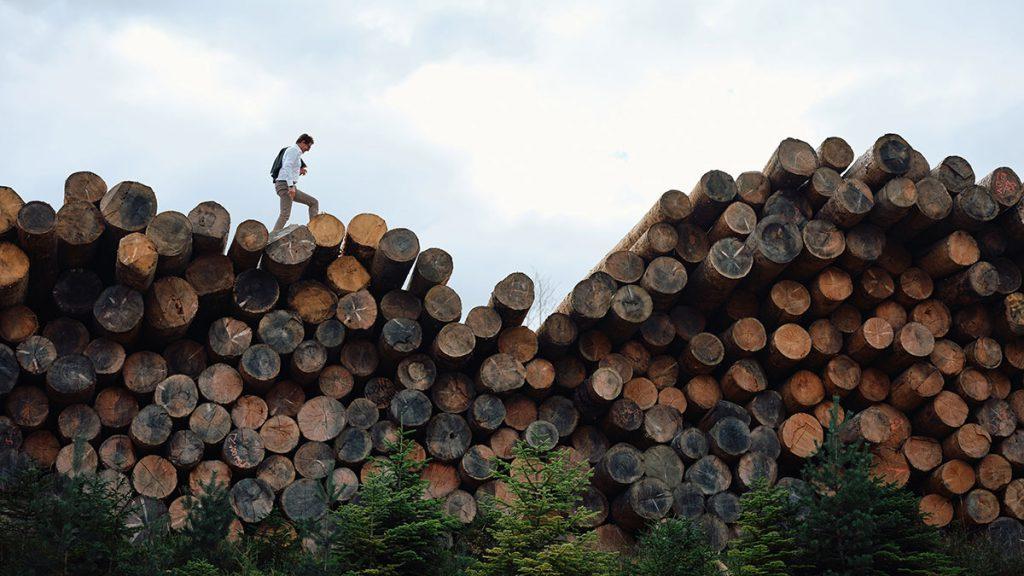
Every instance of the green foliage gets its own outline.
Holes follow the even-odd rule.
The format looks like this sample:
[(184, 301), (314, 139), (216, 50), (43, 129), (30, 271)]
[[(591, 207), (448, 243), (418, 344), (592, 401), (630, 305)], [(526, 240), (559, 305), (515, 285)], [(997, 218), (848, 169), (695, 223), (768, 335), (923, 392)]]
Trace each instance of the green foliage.
[(601, 576), (615, 574), (617, 567), (616, 554), (596, 550), (595, 535), (587, 527), (590, 512), (579, 504), (589, 485), (590, 470), (584, 465), (571, 462), (567, 450), (552, 451), (531, 447), (521, 442), (513, 450), (513, 462), (496, 461), (494, 479), (505, 484), (511, 496), (508, 503), (496, 502), (492, 525), (486, 529), (493, 542), (483, 551), (481, 560), (466, 572), (471, 576)]
[(659, 522), (639, 537), (636, 556), (628, 562), (628, 574), (638, 576), (717, 576), (719, 572), (715, 564), (718, 555), (707, 543), (705, 535), (700, 527), (687, 518), (674, 518)]
[(917, 498), (908, 490), (883, 482), (871, 474), (872, 456), (862, 442), (847, 444), (842, 442), (836, 429), (837, 415), (833, 414), (832, 422), (824, 443), (804, 468), (803, 475), (807, 484), (800, 494), (800, 506), (805, 512), (796, 532), (805, 558), (800, 564), (808, 566), (794, 571), (799, 576), (882, 576), (911, 575), (946, 576), (960, 573), (941, 549), (938, 531), (924, 524), (917, 505)]
[(130, 534), (124, 522), (130, 511), (130, 500), (127, 495), (114, 491), (97, 475), (82, 475), (72, 478), (45, 473), (23, 462), (7, 473), (0, 491), (0, 565), (4, 574), (35, 575), (67, 574), (94, 575), (108, 574), (130, 548), (128, 541)]
[(792, 576), (794, 565), (801, 556), (795, 533), (795, 523), (796, 511), (790, 501), (788, 492), (784, 488), (769, 485), (764, 478), (756, 480), (752, 490), (741, 497), (742, 512), (739, 519), (740, 535), (730, 546), (727, 555), (727, 563), (735, 576)]
[(374, 459), (380, 471), (369, 478), (362, 487), (354, 502), (340, 507), (331, 515), (325, 566), (339, 568), (346, 576), (392, 576), (437, 574), (447, 561), (448, 550), (443, 541), (459, 526), (457, 520), (445, 515), (442, 501), (423, 497), (428, 483), (420, 478), (420, 473), (426, 464), (412, 459), (413, 442), (403, 435), (386, 458)]
[(944, 547), (956, 566), (961, 567), (964, 576), (1020, 576), (1024, 569), (1024, 541), (995, 541), (985, 532), (971, 534), (959, 529), (946, 534), (943, 540)]

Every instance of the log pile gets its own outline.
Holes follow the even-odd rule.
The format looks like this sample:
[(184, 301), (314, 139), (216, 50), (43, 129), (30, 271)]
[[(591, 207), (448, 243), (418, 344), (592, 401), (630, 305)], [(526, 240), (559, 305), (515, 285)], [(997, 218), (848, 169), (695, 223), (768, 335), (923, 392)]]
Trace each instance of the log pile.
[(519, 272), (498, 281), (487, 304), (469, 309), (449, 286), (453, 258), (441, 248), (422, 249), (416, 234), (363, 213), (345, 223), (328, 213), (274, 234), (252, 219), (232, 229), (228, 212), (216, 202), (203, 202), (187, 214), (158, 211), (154, 191), (137, 181), (108, 186), (88, 171), (69, 176), (59, 210), (0, 186), (0, 447), (5, 461), (19, 454), (66, 474), (100, 473), (133, 489), (146, 510), (182, 515), (189, 497), (212, 481), (225, 484), (240, 522), (259, 522), (277, 505), (292, 520), (318, 518), (334, 503), (348, 501), (401, 428), (413, 432), (431, 494), (464, 522), (473, 520), (480, 497), (508, 497), (505, 487), (489, 478), (495, 458), (508, 459), (515, 442), (565, 446), (595, 470), (586, 500), (603, 546), (622, 547), (645, 524), (671, 514), (696, 518), (719, 549), (734, 535), (740, 496), (759, 477), (790, 487), (826, 430), (838, 396), (842, 435), (870, 444), (878, 476), (916, 490), (929, 522), (1019, 530), (1024, 516), (1024, 299), (1022, 288), (1024, 205), (1019, 177), (1005, 166), (978, 180), (967, 160), (952, 155), (933, 167), (901, 137), (887, 133), (857, 158), (848, 143), (833, 136), (816, 148), (795, 138), (782, 141), (763, 169), (733, 176), (716, 170), (703, 175), (689, 193), (668, 190), (535, 331), (523, 325), (534, 299), (534, 283)]

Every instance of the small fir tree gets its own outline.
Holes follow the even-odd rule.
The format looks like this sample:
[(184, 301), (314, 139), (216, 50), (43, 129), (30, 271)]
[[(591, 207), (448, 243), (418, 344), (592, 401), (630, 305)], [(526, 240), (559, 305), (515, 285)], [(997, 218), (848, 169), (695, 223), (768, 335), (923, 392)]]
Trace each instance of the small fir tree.
[(582, 498), (588, 488), (590, 471), (584, 464), (572, 462), (566, 450), (547, 450), (520, 442), (513, 448), (513, 462), (497, 461), (493, 478), (507, 486), (509, 495), (508, 502), (493, 502), (496, 511), (492, 524), (487, 530), (494, 543), (483, 552), (480, 562), (468, 570), (469, 576), (610, 576), (617, 572), (617, 555), (597, 550), (595, 534), (588, 528), (587, 522), (592, 513), (581, 506)]
[(839, 419), (834, 409), (825, 442), (804, 468), (803, 475), (806, 485), (801, 491), (799, 504), (806, 514), (798, 527), (797, 534), (804, 558), (795, 572), (799, 576), (944, 576), (958, 574), (946, 554), (941, 551), (938, 531), (924, 524), (915, 497), (910, 491), (884, 482), (871, 473), (872, 456), (863, 442), (843, 443), (839, 436), (836, 423)]
[[(115, 490), (96, 474), (83, 474), (70, 477), (40, 470), (23, 457), (6, 465), (0, 487), (0, 573), (30, 576), (58, 574), (103, 575), (117, 572), (118, 559), (129, 549), (130, 532), (125, 521), (131, 510), (129, 493)], [(76, 449), (74, 459), (78, 459), (83, 452)]]
[(735, 576), (792, 576), (795, 564), (800, 557), (800, 550), (795, 535), (796, 521), (796, 511), (790, 501), (788, 490), (778, 486), (772, 486), (763, 478), (758, 478), (750, 490), (741, 497), (742, 511), (738, 522), (740, 529), (739, 537), (731, 544), (727, 556), (727, 563)]
[(718, 576), (719, 572), (715, 562), (718, 555), (707, 543), (707, 539), (701, 528), (688, 518), (671, 518), (655, 524), (639, 538), (635, 557), (628, 562), (628, 574), (636, 576)]
[(373, 460), (379, 470), (366, 481), (354, 502), (341, 506), (332, 514), (328, 545), (328, 566), (334, 566), (349, 576), (420, 576), (436, 574), (447, 564), (448, 549), (443, 543), (458, 526), (458, 521), (444, 513), (442, 501), (424, 496), (428, 483), (419, 476), (426, 463), (412, 459), (413, 442), (403, 433), (387, 457)]

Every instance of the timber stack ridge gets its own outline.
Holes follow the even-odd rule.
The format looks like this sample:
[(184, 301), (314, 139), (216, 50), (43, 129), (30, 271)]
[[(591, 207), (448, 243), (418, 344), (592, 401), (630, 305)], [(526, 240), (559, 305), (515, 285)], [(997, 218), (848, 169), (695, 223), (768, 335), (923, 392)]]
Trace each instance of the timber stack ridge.
[(190, 499), (212, 480), (228, 487), (237, 525), (262, 521), (276, 505), (291, 520), (315, 519), (350, 498), (401, 429), (411, 430), (430, 490), (463, 523), (473, 520), (481, 497), (507, 498), (507, 488), (490, 478), (494, 458), (509, 459), (514, 442), (565, 447), (595, 470), (586, 500), (603, 548), (623, 548), (646, 523), (671, 515), (696, 518), (718, 550), (734, 535), (740, 496), (759, 477), (793, 488), (801, 466), (821, 442), (837, 396), (842, 436), (869, 444), (878, 476), (914, 490), (930, 525), (961, 523), (1003, 533), (1024, 534), (1024, 292), (1024, 210), (1021, 181), (1011, 168), (999, 167), (980, 179), (963, 157), (949, 156), (933, 167), (899, 135), (885, 134), (857, 158), (845, 140), (831, 136), (816, 148), (798, 139), (783, 140), (760, 172), (704, 174), (690, 192), (666, 191), (535, 332), (522, 324), (535, 299), (532, 280), (518, 271), (497, 282), (488, 304), (467, 310), (451, 287), (452, 257), (440, 248), (421, 249), (416, 233), (359, 213), (346, 224), (329, 213), (271, 235), (257, 220), (241, 222), (229, 244), (230, 215), (219, 203), (203, 201), (188, 214), (158, 211), (154, 190), (134, 181), (109, 187), (89, 171), (70, 175), (59, 210), (0, 186), (0, 460), (28, 459), (64, 474), (96, 473), (136, 495), (139, 523), (168, 512), (174, 526), (184, 521)]

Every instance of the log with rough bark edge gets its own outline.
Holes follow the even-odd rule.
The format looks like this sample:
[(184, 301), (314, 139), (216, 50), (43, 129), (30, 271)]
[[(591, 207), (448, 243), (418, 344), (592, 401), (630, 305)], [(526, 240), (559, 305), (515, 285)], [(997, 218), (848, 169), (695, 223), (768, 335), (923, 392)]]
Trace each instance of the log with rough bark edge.
[(890, 179), (903, 175), (910, 169), (911, 147), (903, 138), (895, 134), (887, 134), (878, 138), (871, 148), (854, 161), (844, 174), (846, 178), (856, 178), (861, 180), (873, 189), (877, 189)]
[(846, 229), (853, 227), (866, 217), (875, 205), (875, 199), (868, 185), (858, 179), (844, 179), (834, 192), (816, 213), (816, 218), (831, 221), (841, 228)]
[(779, 438), (784, 454), (799, 459), (805, 459), (816, 453), (819, 445), (823, 442), (824, 434), (822, 426), (814, 416), (806, 413), (796, 413), (787, 418), (779, 427)]
[(58, 356), (57, 349), (51, 341), (43, 336), (33, 335), (21, 342), (12, 354), (10, 348), (4, 346), (0, 347), (0, 391), (8, 392), (16, 385), (20, 372), (27, 381), (38, 381), (42, 379)]
[(232, 424), (230, 415), (224, 407), (211, 402), (199, 405), (189, 417), (189, 429), (204, 443), (208, 445), (214, 445), (222, 441), (229, 432)]
[(291, 483), (281, 492), (280, 501), (281, 510), (287, 518), (295, 522), (300, 522), (316, 520), (328, 512), (328, 496), (321, 483), (312, 479), (304, 478)]
[(50, 397), (61, 403), (85, 402), (91, 399), (95, 390), (96, 382), (95, 370), (89, 358), (81, 354), (70, 354), (57, 358), (46, 372), (46, 390)]
[(769, 216), (760, 220), (754, 230), (747, 238), (744, 245), (752, 257), (752, 268), (745, 281), (748, 288), (757, 289), (765, 286), (777, 276), (791, 262), (799, 255), (803, 248), (801, 233), (796, 225), (786, 222), (775, 216)]
[(952, 322), (951, 314), (948, 307), (940, 301), (935, 299), (930, 299), (915, 305), (910, 314), (908, 320), (920, 323), (928, 328), (936, 338), (941, 338), (949, 332)]
[(904, 240), (912, 239), (919, 234), (934, 225), (946, 219), (951, 213), (953, 209), (953, 198), (942, 183), (933, 178), (925, 178), (916, 182), (917, 194), (917, 201), (914, 208), (896, 225), (889, 229), (895, 239)]
[(633, 253), (648, 261), (659, 256), (671, 253), (678, 243), (678, 233), (674, 225), (664, 222), (660, 222), (651, 226), (637, 241), (629, 250)]
[(336, 217), (327, 213), (322, 213), (311, 218), (307, 225), (315, 245), (313, 257), (306, 271), (307, 275), (318, 278), (323, 276), (329, 265), (339, 257), (341, 244), (345, 236), (345, 225)]
[(755, 354), (763, 349), (767, 343), (767, 333), (763, 324), (757, 318), (750, 317), (737, 320), (722, 332), (719, 337), (725, 348), (726, 357), (744, 358)]
[(964, 306), (975, 303), (994, 294), (999, 286), (999, 274), (995, 267), (989, 262), (979, 261), (965, 270), (938, 282), (934, 296), (952, 306)]
[(243, 478), (232, 486), (229, 493), (232, 510), (242, 521), (250, 523), (257, 523), (269, 516), (272, 511), (274, 502), (274, 491), (266, 482), (257, 478)]
[(6, 242), (0, 242), (0, 307), (7, 307), (21, 304), (25, 300), (29, 281), (29, 258), (19, 247), (14, 244)]
[(107, 186), (104, 180), (95, 173), (87, 171), (81, 171), (70, 174), (65, 181), (64, 190), (64, 200), (65, 204), (77, 201), (83, 201), (94, 205), (98, 204), (107, 191)]
[(995, 438), (1002, 438), (1010, 436), (1014, 431), (1019, 422), (1010, 403), (997, 398), (991, 398), (975, 410), (974, 415), (979, 425)]
[(950, 224), (958, 228), (970, 231), (978, 231), (989, 222), (994, 221), (998, 215), (1000, 207), (987, 189), (980, 186), (970, 185), (954, 197), (952, 213)]
[(845, 442), (862, 441), (868, 444), (882, 444), (890, 435), (890, 420), (887, 414), (876, 406), (872, 406), (844, 421), (843, 425), (840, 429), (840, 438)]
[(104, 194), (99, 203), (99, 208), (105, 221), (107, 230), (115, 240), (133, 232), (143, 231), (157, 213), (157, 200), (156, 196), (151, 188), (140, 183), (128, 181), (117, 184)]
[(847, 355), (837, 355), (828, 360), (821, 374), (826, 393), (831, 397), (835, 396), (844, 397), (856, 389), (861, 379), (861, 366)]
[(629, 530), (636, 530), (642, 528), (646, 523), (656, 521), (665, 516), (672, 507), (673, 497), (671, 489), (663, 482), (654, 478), (644, 478), (633, 483), (611, 504), (611, 515), (616, 520), (617, 524)]
[(848, 272), (836, 267), (828, 267), (820, 272), (812, 281), (809, 287), (809, 291), (811, 304), (810, 308), (813, 316), (819, 317), (828, 315), (853, 294), (853, 283)]
[(710, 373), (722, 362), (725, 356), (725, 350), (721, 340), (712, 334), (704, 332), (696, 335), (687, 344), (680, 358), (680, 367), (693, 376)]
[(1005, 510), (1008, 516), (1020, 520), (1024, 520), (1024, 478), (1019, 478), (1007, 483), (1003, 498), (1003, 502)]
[(380, 415), (379, 410), (374, 402), (366, 398), (357, 398), (350, 403), (346, 410), (348, 420), (347, 425), (353, 428), (364, 430), (369, 430), (379, 421)]
[(976, 477), (973, 468), (965, 461), (952, 459), (946, 461), (935, 469), (929, 476), (928, 485), (930, 491), (941, 494), (947, 497), (953, 497), (965, 494), (972, 488), (976, 481)]
[(216, 320), (210, 324), (207, 341), (207, 350), (212, 360), (216, 362), (236, 362), (252, 343), (252, 329), (242, 321), (232, 317), (225, 317)]
[(99, 211), (92, 203), (76, 200), (72, 200), (60, 208), (56, 214), (55, 232), (58, 244), (58, 257), (62, 268), (70, 268), (86, 266), (91, 263), (96, 254), (97, 243), (106, 227)]
[(735, 197), (737, 192), (736, 184), (732, 177), (726, 173), (718, 170), (712, 170), (703, 175), (689, 195), (692, 211), (688, 219), (698, 226), (706, 228), (712, 224), (718, 216)]
[(847, 169), (854, 159), (854, 153), (852, 147), (841, 137), (832, 136), (824, 139), (817, 149), (816, 152), (820, 165), (831, 168), (839, 173)]
[(128, 389), (120, 387), (109, 387), (101, 390), (97, 395), (93, 405), (100, 422), (103, 426), (112, 430), (120, 430), (128, 427), (139, 410), (138, 402)]
[(164, 348), (162, 354), (167, 361), (169, 374), (183, 374), (195, 379), (207, 367), (207, 361), (205, 348), (197, 342), (185, 339), (175, 341)]
[(608, 448), (601, 459), (596, 465), (593, 479), (594, 483), (605, 495), (616, 494), (641, 478), (643, 474), (643, 457), (641, 452), (631, 445), (624, 443), (618, 443)]
[(798, 192), (804, 195), (814, 209), (818, 209), (826, 203), (842, 184), (842, 177), (833, 169), (826, 166), (822, 166), (817, 169), (811, 177), (801, 188)]
[(270, 273), (283, 285), (289, 285), (298, 281), (308, 266), (313, 256), (316, 246), (313, 235), (306, 226), (296, 226), (292, 225), (269, 235), (269, 240), (263, 251), (263, 257), (260, 262), (260, 267)]
[(818, 157), (813, 148), (805, 142), (792, 138), (786, 138), (779, 145), (762, 171), (770, 182), (773, 190), (788, 188), (793, 189), (809, 179), (819, 164)]
[(24, 305), (16, 305), (0, 310), (0, 339), (14, 346), (19, 344), (39, 331), (40, 325), (39, 318), (32, 309)]
[(875, 198), (875, 205), (869, 217), (870, 222), (883, 229), (889, 229), (903, 219), (917, 203), (917, 187), (909, 178), (897, 178), (887, 182), (877, 194)]
[[(757, 222), (757, 216), (753, 209), (745, 203), (737, 201), (728, 205), (708, 232), (708, 240), (712, 243), (724, 237), (731, 237), (744, 238), (752, 232)], [(668, 250), (660, 252), (665, 254)]]
[(630, 284), (638, 281), (644, 270), (644, 260), (638, 255), (628, 250), (609, 253), (597, 268), (589, 273), (588, 277), (598, 272), (604, 273), (614, 281), (614, 285)]
[(715, 243), (689, 279), (688, 285), (683, 294), (684, 299), (703, 311), (710, 311), (724, 302), (734, 287), (751, 272), (754, 261), (753, 254), (747, 246), (735, 238), (725, 238)]
[(349, 331), (367, 331), (373, 327), (378, 317), (378, 306), (370, 292), (364, 289), (344, 296), (338, 302), (336, 317)]
[(259, 390), (266, 390), (281, 372), (281, 358), (275, 350), (266, 344), (256, 344), (246, 349), (239, 361), (238, 370), (243, 380), (248, 384)]
[(806, 329), (796, 324), (786, 323), (773, 331), (763, 354), (763, 365), (769, 372), (781, 373), (791, 368), (806, 357), (811, 352), (811, 338)]
[(369, 267), (382, 236), (388, 231), (387, 225), (383, 219), (375, 214), (362, 213), (353, 217), (348, 226), (342, 248), (343, 254), (353, 256), (364, 265)]
[(1019, 176), (1009, 167), (998, 167), (977, 183), (989, 190), (993, 197), (1003, 210), (1011, 209), (1018, 205), (1024, 191)]
[(937, 438), (944, 437), (963, 425), (969, 414), (969, 408), (962, 398), (952, 391), (944, 390), (928, 399), (915, 415), (913, 421), (913, 426), (915, 431)]
[(172, 276), (168, 276), (156, 280), (146, 293), (145, 300), (145, 324), (150, 338), (159, 341), (168, 341), (182, 337), (188, 329), (198, 310), (199, 305), (197, 293), (184, 279)]
[(496, 284), (491, 294), (488, 305), (494, 309), (500, 316), (504, 327), (521, 325), (534, 301), (534, 283), (528, 276), (520, 272), (514, 272)]
[(429, 289), (437, 285), (446, 285), (453, 271), (453, 263), (450, 254), (439, 248), (428, 248), (419, 254), (408, 282), (408, 290), (420, 297), (424, 296)]
[(896, 283), (893, 279), (892, 275), (881, 266), (874, 265), (863, 272), (855, 284), (853, 295), (850, 302), (862, 310), (867, 310), (890, 298), (896, 291)]
[(234, 265), (236, 272), (240, 272), (256, 268), (262, 254), (269, 240), (269, 233), (265, 225), (255, 220), (246, 220), (239, 224), (227, 253)]
[(899, 409), (908, 412), (914, 410), (926, 400), (934, 397), (941, 392), (943, 385), (942, 373), (932, 364), (925, 362), (919, 362), (913, 364), (901, 373), (893, 380), (888, 399), (890, 404)]
[(420, 321), (429, 334), (433, 334), (446, 324), (459, 321), (462, 314), (462, 302), (458, 294), (450, 287), (443, 285), (436, 285), (428, 290), (423, 297), (422, 312), (419, 316)]
[(970, 406), (975, 406), (985, 401), (991, 397), (992, 390), (990, 381), (985, 374), (973, 368), (968, 367), (955, 377), (950, 388), (960, 395)]
[(98, 381), (106, 384), (111, 382), (121, 373), (126, 356), (124, 348), (120, 344), (105, 338), (96, 338), (85, 348), (84, 353), (93, 363)]
[(933, 279), (941, 279), (963, 270), (977, 261), (981, 254), (977, 243), (971, 235), (961, 230), (957, 230), (948, 236), (932, 245), (928, 250), (916, 258), (916, 265)]
[(771, 192), (771, 186), (767, 177), (761, 171), (749, 171), (740, 174), (736, 179), (737, 191), (737, 196), (746, 203), (756, 209), (760, 209), (765, 203)]
[(174, 419), (182, 419), (190, 415), (198, 403), (198, 390), (194, 381), (189, 376), (182, 374), (177, 374), (168, 377), (158, 384), (154, 392), (154, 404), (163, 407), (169, 416)]
[[(578, 335), (578, 328), (576, 323), (566, 314), (556, 312), (549, 315), (543, 322), (537, 332), (539, 350), (544, 354), (552, 358), (558, 358), (565, 354), (571, 345), (575, 342)], [(468, 316), (465, 324), (470, 325)]]
[(807, 222), (803, 227), (801, 233), (803, 249), (793, 261), (787, 266), (785, 273), (787, 277), (799, 280), (804, 280), (811, 277), (837, 259), (846, 249), (846, 235), (831, 222), (826, 220), (814, 219)]
[(846, 354), (858, 362), (864, 364), (870, 363), (892, 344), (894, 336), (894, 331), (889, 323), (879, 317), (874, 317), (866, 319), (847, 340), (845, 350)]
[(440, 413), (431, 418), (426, 428), (424, 444), (427, 451), (433, 459), (443, 462), (452, 462), (460, 459), (469, 447), (471, 442), (471, 431), (465, 419), (458, 415), (446, 413)]
[(964, 191), (968, 187), (975, 184), (975, 174), (971, 166), (966, 160), (959, 156), (949, 156), (944, 159), (931, 170), (930, 175), (940, 181), (952, 194), (958, 194)]
[(177, 471), (169, 460), (156, 455), (149, 455), (140, 459), (136, 464), (132, 472), (132, 484), (136, 492), (143, 496), (160, 499), (165, 498), (175, 491), (177, 484)]
[(648, 293), (652, 300), (654, 308), (658, 310), (664, 310), (671, 306), (680, 292), (684, 289), (687, 281), (687, 275), (685, 267), (676, 259), (668, 257), (657, 257), (649, 263), (641, 279), (640, 284)]
[(430, 356), (423, 354), (412, 354), (402, 359), (398, 364), (396, 370), (396, 378), (401, 387), (425, 391), (431, 389), (437, 378), (437, 366)]
[(182, 273), (191, 258), (193, 249), (192, 242), (193, 231), (191, 222), (185, 215), (175, 211), (160, 212), (150, 221), (145, 230), (146, 235), (156, 247), (158, 255), (157, 273), (168, 275), (176, 275)]
[(846, 251), (839, 257), (839, 264), (848, 271), (852, 273), (861, 272), (877, 261), (883, 252), (887, 241), (884, 231), (870, 223), (862, 223), (848, 230), (846, 238)]
[(773, 284), (762, 304), (760, 317), (765, 322), (773, 326), (798, 321), (810, 307), (810, 294), (808, 290), (803, 284), (790, 280), (782, 280)]
[(674, 253), (675, 257), (681, 261), (688, 264), (698, 264), (707, 257), (710, 243), (707, 238), (706, 231), (692, 222), (684, 221), (676, 226), (676, 229), (678, 238)]
[(386, 231), (379, 239), (370, 266), (371, 284), (375, 293), (382, 294), (390, 290), (400, 288), (404, 283), (419, 253), (419, 242), (417, 237), (411, 230), (401, 228)]
[(206, 254), (198, 257), (189, 264), (185, 271), (185, 278), (195, 289), (200, 300), (201, 309), (206, 313), (223, 311), (229, 301), (235, 282), (234, 272), (230, 259), (220, 254)]

